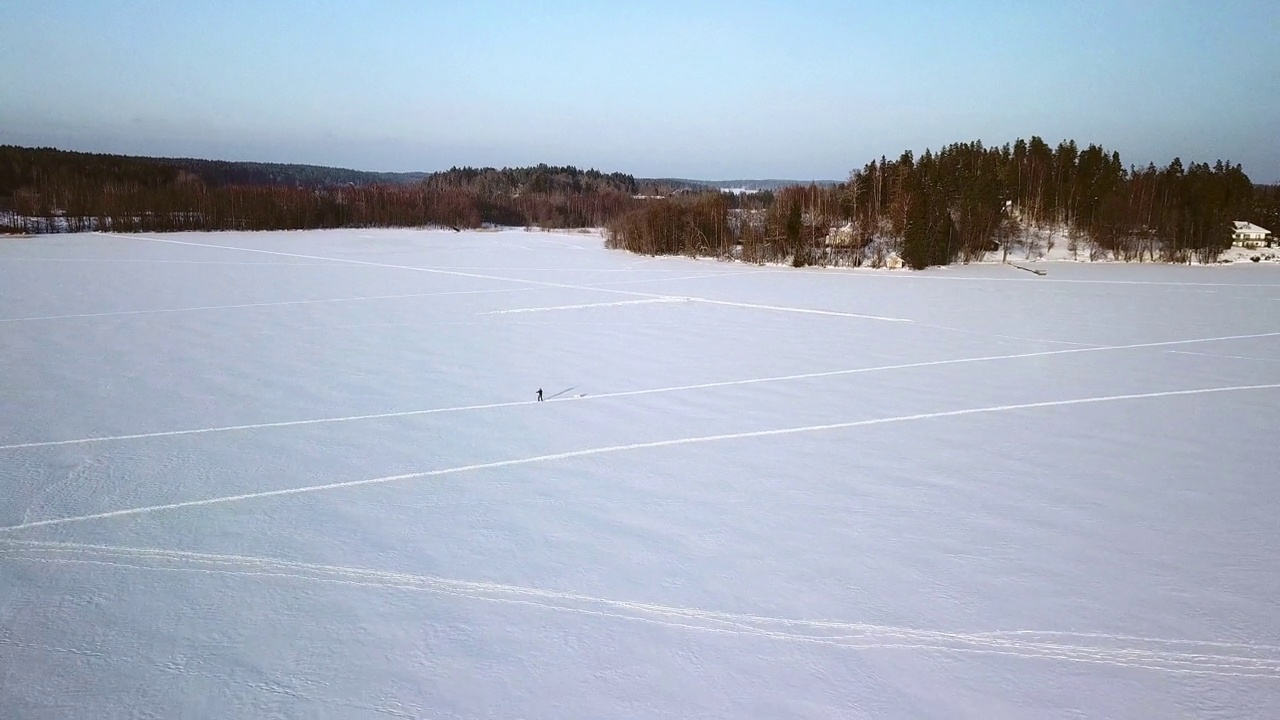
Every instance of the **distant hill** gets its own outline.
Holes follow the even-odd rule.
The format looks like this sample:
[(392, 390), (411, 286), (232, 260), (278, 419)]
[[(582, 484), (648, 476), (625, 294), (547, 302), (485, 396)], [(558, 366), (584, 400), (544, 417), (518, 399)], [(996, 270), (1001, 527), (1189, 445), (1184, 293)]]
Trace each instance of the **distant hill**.
[(632, 207), (640, 189), (631, 175), (547, 164), (520, 168), (456, 168), (434, 173), (380, 173), (310, 165), (108, 155), (0, 145), (0, 233), (78, 232), (102, 227), (124, 232), (203, 230), (261, 230), (339, 227), (400, 227), (442, 225), (457, 229), (490, 223), (513, 226), (564, 227), (600, 227)]
[(478, 176), (504, 175), (504, 179), (535, 180), (545, 176), (567, 181), (572, 190), (583, 181), (594, 183), (601, 181), (631, 192), (647, 188), (665, 191), (710, 189), (762, 191), (797, 185), (831, 186), (838, 183), (827, 180), (808, 181), (775, 179), (702, 180), (683, 178), (637, 178), (621, 173), (601, 173), (595, 170), (581, 171), (576, 168), (541, 165), (528, 168), (458, 168), (437, 172), (377, 172), (319, 165), (105, 154), (69, 151), (46, 147), (34, 148), (0, 145), (0, 196), (34, 182), (35, 174), (66, 173), (97, 181), (128, 179), (152, 186), (172, 182), (179, 174), (197, 178), (208, 187), (241, 186), (286, 186), (312, 188), (341, 186), (408, 185), (429, 181), (435, 184), (468, 184)]
[(130, 181), (153, 187), (171, 182), (180, 175), (193, 176), (209, 187), (249, 186), (327, 187), (349, 185), (360, 186), (378, 184), (410, 184), (422, 181), (429, 174), (373, 172), (312, 165), (135, 156), (77, 152), (44, 147), (32, 148), (2, 145), (0, 149), (0, 196), (35, 182), (37, 176), (75, 176), (89, 182)]
[(773, 191), (786, 187), (815, 185), (819, 187), (829, 187), (839, 184), (839, 181), (827, 180), (750, 179), (722, 180), (702, 180), (683, 178), (638, 178), (637, 182), (643, 187), (663, 188), (672, 189), (704, 190), (717, 189), (727, 191), (744, 191), (748, 192)]
[(212, 160), (189, 158), (164, 158), (144, 157), (140, 160), (177, 167), (198, 176), (207, 183), (215, 185), (291, 185), (307, 187), (342, 185), (406, 184), (419, 182), (428, 176), (426, 172), (375, 172), (314, 165)]
[(768, 190), (776, 190), (784, 187), (799, 186), (807, 186), (811, 184), (821, 187), (829, 187), (839, 184), (839, 181), (827, 180), (796, 180), (774, 179), (743, 179), (739, 180), (724, 180), (704, 181), (707, 186), (723, 189)]

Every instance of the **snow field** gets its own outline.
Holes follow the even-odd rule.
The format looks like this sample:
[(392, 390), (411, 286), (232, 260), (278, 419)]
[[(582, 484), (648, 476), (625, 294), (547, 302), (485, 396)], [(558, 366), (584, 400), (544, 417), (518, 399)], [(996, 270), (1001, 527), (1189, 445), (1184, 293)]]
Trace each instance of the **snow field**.
[(343, 717), (881, 717), (1260, 716), (1280, 711), (1280, 647), (1273, 441), (1280, 386), (1280, 277), (1257, 267), (1054, 265), (1046, 277), (983, 265), (913, 274), (773, 269), (605, 252), (596, 237), (523, 233), (347, 232), (52, 237), (0, 245), (0, 369), (6, 379), (0, 455), (0, 697), (26, 717), (125, 717), (138, 712)]

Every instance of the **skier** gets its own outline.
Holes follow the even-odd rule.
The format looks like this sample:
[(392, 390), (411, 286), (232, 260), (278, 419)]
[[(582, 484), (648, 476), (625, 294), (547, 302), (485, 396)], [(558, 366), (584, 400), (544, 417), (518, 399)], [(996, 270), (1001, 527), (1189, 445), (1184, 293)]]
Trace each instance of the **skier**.
[(543, 391), (540, 387), (536, 392), (538, 402), (542, 402), (543, 400)]

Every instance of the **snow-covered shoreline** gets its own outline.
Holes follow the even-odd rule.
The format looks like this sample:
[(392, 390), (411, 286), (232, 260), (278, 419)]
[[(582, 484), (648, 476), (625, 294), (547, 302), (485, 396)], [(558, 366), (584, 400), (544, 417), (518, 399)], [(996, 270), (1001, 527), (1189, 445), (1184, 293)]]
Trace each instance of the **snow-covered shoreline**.
[[(960, 266), (1027, 265), (1048, 266), (1069, 264), (1107, 266), (1142, 265), (1196, 267), (1222, 267), (1243, 264), (1266, 266), (1280, 265), (1280, 246), (1251, 248), (1234, 245), (1221, 252), (1214, 262), (1202, 263), (1192, 255), (1185, 263), (1142, 255), (1133, 259), (1117, 258), (1113, 253), (1092, 247), (1088, 241), (1072, 242), (1060, 232), (1037, 232), (1035, 244), (1012, 247), (1009, 251), (995, 250), (986, 253), (982, 258), (931, 267), (935, 269)], [(177, 231), (171, 233), (139, 233), (160, 235), (196, 232), (200, 234), (341, 233), (379, 231), (435, 232), (442, 230), (437, 226), (423, 225), (414, 227), (339, 228), (249, 231), (237, 230)], [(574, 238), (586, 236), (605, 238), (608, 230), (601, 228), (549, 228), (506, 226), (487, 224), (483, 227), (462, 231), (480, 233), (509, 232), (534, 232), (546, 235), (562, 235)], [(875, 267), (866, 262), (858, 266), (818, 262), (804, 266), (810, 269), (896, 271), (914, 272), (904, 265)], [(738, 259), (712, 256), (663, 255), (659, 256), (638, 255), (624, 250), (615, 250), (623, 253), (645, 257), (676, 257), (743, 264), (766, 267), (794, 267), (787, 261), (750, 263)], [(23, 234), (0, 234), (0, 239), (33, 239), (42, 237), (97, 233), (102, 231), (87, 229), (79, 231), (35, 232)], [(882, 254), (887, 258), (898, 257), (888, 244)]]
[(606, 250), (591, 232), (369, 230), (51, 235), (0, 244), (0, 674), (0, 707), (19, 717), (251, 716), (564, 717), (849, 717), (851, 707), (874, 716), (1070, 717), (1277, 716), (1280, 712), (1279, 526), (1273, 438), (1280, 390), (1280, 276), (1233, 265), (1212, 273), (1167, 266), (1056, 264), (1045, 279), (993, 263), (913, 272), (773, 268)]

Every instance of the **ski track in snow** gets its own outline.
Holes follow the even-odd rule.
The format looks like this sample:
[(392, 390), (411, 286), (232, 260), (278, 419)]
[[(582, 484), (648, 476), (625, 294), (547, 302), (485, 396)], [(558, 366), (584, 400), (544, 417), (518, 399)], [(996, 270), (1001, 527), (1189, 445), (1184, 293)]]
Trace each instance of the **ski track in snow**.
[(908, 323), (915, 322), (909, 319), (838, 311), (813, 309), (719, 300), (691, 297), (686, 299), (715, 305), (783, 312), (863, 319), (896, 323)]
[(406, 573), (244, 556), (159, 549), (0, 539), (0, 558), (16, 562), (100, 566), (131, 570), (202, 573), (247, 578), (328, 583), (382, 590), (423, 592), (545, 611), (573, 613), (610, 621), (642, 622), (680, 630), (740, 638), (823, 645), (852, 651), (901, 650), (1002, 655), (1031, 660), (1069, 661), (1182, 674), (1280, 679), (1280, 647), (1258, 644), (1154, 638), (1123, 635), (1032, 630), (961, 632), (828, 620), (806, 620), (612, 599), (576, 593), (488, 582), (469, 581)]
[[(303, 305), (388, 300), (467, 295), (526, 292), (541, 289), (536, 287), (446, 291), (391, 295), (310, 299), (171, 308), (146, 309), (7, 318), (0, 318), (0, 323), (14, 323), (89, 318), (195, 312)], [(601, 306), (684, 301), (689, 299), (673, 296), (669, 299), (661, 298), (597, 304)], [(658, 282), (657, 278), (626, 281), (611, 281), (582, 287), (584, 289), (597, 289), (617, 285)], [(231, 264), (326, 267), (343, 267), (332, 265), (277, 263), (226, 263)], [(705, 275), (676, 278), (663, 278), (663, 280), (684, 280), (710, 277)], [(342, 327), (364, 327), (360, 326), (337, 326)], [(410, 323), (396, 323), (406, 325)]]
[[(1280, 646), (1219, 640), (1190, 640), (1050, 629), (944, 630), (833, 620), (809, 620), (615, 599), (574, 592), (261, 557), (21, 539), (12, 534), (23, 530), (388, 483), (641, 450), (846, 429), (962, 416), (1170, 397), (1280, 389), (1280, 382), (1110, 395), (921, 413), (845, 422), (607, 446), (403, 474), (122, 509), (80, 516), (30, 520), (55, 507), (79, 467), (26, 510), (20, 524), (0, 528), (0, 563), (21, 563), (50, 568), (96, 568), (122, 573), (182, 573), (229, 578), (245, 583), (319, 583), (352, 588), (354, 592), (417, 593), (488, 605), (496, 612), (564, 613), (590, 623), (638, 623), (730, 642), (803, 644), (832, 652), (901, 652), (997, 656), (1026, 661), (1073, 663), (1200, 677), (1242, 678), (1248, 682), (1280, 680)], [(33, 262), (100, 262), (297, 267), (381, 267), (517, 284), (506, 288), (10, 318), (0, 323), (174, 313), (527, 291), (552, 288), (609, 293), (635, 299), (482, 312), (477, 315), (504, 315), (691, 301), (754, 310), (912, 324), (918, 328), (1071, 347), (1063, 349), (916, 362), (563, 397), (549, 395), (547, 402), (587, 401), (944, 366), (1129, 349), (1158, 348), (1280, 336), (1277, 332), (1119, 345), (1105, 345), (1012, 336), (875, 315), (612, 289), (617, 286), (753, 274), (809, 272), (858, 278), (1160, 286), (1189, 293), (1218, 293), (1211, 288), (1280, 288), (1273, 284), (999, 277), (959, 277), (938, 273), (771, 269), (727, 270), (676, 276), (574, 284), (490, 275), (482, 272), (526, 272), (537, 268), (422, 267), (140, 236), (103, 234), (122, 238), (288, 257), (300, 262), (24, 258)], [(0, 649), (69, 654), (80, 662), (147, 664), (178, 674), (204, 677), (222, 686), (236, 685), (294, 703), (307, 702), (399, 717), (425, 716), (433, 712), (383, 695), (362, 703), (326, 696), (327, 683), (292, 676), (260, 677), (182, 659), (109, 655), (92, 647), (66, 647), (76, 641), (52, 641), (45, 646), (0, 629)], [(0, 445), (0, 451), (335, 423), (532, 406), (537, 401), (525, 400), (436, 408)], [(589, 281), (660, 260), (652, 257), (622, 269), (554, 268), (555, 272), (582, 272)], [(1175, 354), (1279, 363), (1276, 359), (1167, 350)], [(578, 251), (588, 247), (536, 236), (537, 240)], [(336, 327), (417, 326), (421, 323), (369, 323)], [(677, 269), (638, 271), (675, 274), (689, 271), (685, 265)]]
[(149, 309), (25, 317), (0, 319), (0, 323), (15, 323), (70, 319), (176, 313), (302, 305), (389, 300), (446, 296), (522, 292), (533, 288), (502, 288), (500, 289), (466, 290), (375, 296), (362, 296), (251, 303), (159, 309)]
[[(778, 376), (774, 376), (595, 394), (551, 400), (546, 402), (578, 402), (727, 387), (791, 381), (940, 366), (1033, 358), (1080, 353), (1150, 348), (1280, 336), (1280, 332), (1265, 333), (1107, 346), (1096, 346), (1000, 355), (970, 357)], [(30, 442), (0, 445), (0, 451), (43, 447), (120, 441), (202, 434), (410, 417), (424, 415), (518, 407), (537, 402), (521, 400), (450, 407), (248, 424), (57, 440)]]
[(527, 285), (608, 293), (655, 299), (680, 300), (693, 300), (717, 305), (782, 312), (824, 315), (900, 323), (912, 322), (910, 319), (793, 307), (734, 302), (696, 297), (686, 297), (622, 290), (606, 287), (560, 283), (427, 267), (384, 263), (346, 258), (336, 258), (251, 248), (149, 237), (140, 235), (135, 237), (99, 233), (106, 236), (121, 238), (235, 251), (259, 253), (302, 259), (327, 261), (388, 268), (522, 284)]
[(386, 476), (367, 479), (337, 482), (123, 509), (77, 516), (47, 519), (0, 527), (0, 533), (188, 508), (326, 491), (500, 468), (647, 449), (848, 429), (861, 427), (972, 415), (1143, 399), (1201, 395), (1228, 392), (1280, 389), (1280, 383), (1271, 383), (1090, 397), (931, 412), (855, 421), (745, 432), (689, 437), (630, 444), (608, 446)]
[[(531, 286), (601, 292), (646, 298), (653, 302), (665, 301), (672, 302), (698, 301), (714, 305), (781, 312), (832, 316), (898, 323), (914, 322), (908, 319), (847, 312), (718, 300), (698, 297), (686, 297), (615, 289), (608, 286), (653, 281), (651, 280), (627, 281), (589, 285), (560, 283), (440, 268), (383, 263), (346, 258), (338, 258), (195, 242), (143, 236), (126, 236), (109, 233), (94, 233), (109, 237), (237, 251), (258, 253), (343, 264), (389, 268), (521, 284)], [(224, 309), (324, 302), (336, 302), (372, 299), (394, 299), (426, 296), (422, 295), (397, 296), (300, 301), (264, 304), (260, 303), (173, 309), (124, 311), (97, 313), (87, 313), (0, 319), (0, 323), (7, 323), (125, 315)], [(493, 290), (459, 291), (455, 294), (490, 292), (502, 292)], [(713, 277), (724, 273), (714, 273), (695, 277)]]
[(686, 275), (671, 277), (655, 277), (618, 281), (611, 281), (600, 283), (594, 282), (584, 286), (594, 288), (607, 286), (611, 287), (623, 285), (646, 284), (715, 278), (722, 277), (728, 275), (739, 275), (744, 273), (705, 273), (707, 274)]
[(595, 291), (639, 297), (653, 298), (666, 296), (622, 290), (599, 288), (590, 288), (586, 286), (479, 273), (467, 271), (449, 270), (427, 267), (378, 262), (348, 258), (338, 258), (271, 250), (185, 241), (141, 235), (134, 236), (116, 235), (109, 233), (99, 233), (106, 236), (132, 240), (145, 240), (151, 242), (264, 254), (276, 256), (395, 269), (426, 273), (512, 283), (540, 287)]
[(558, 311), (636, 305), (647, 304), (680, 302), (684, 299), (674, 298), (656, 298), (597, 303), (577, 304), (554, 306), (519, 308), (483, 312), (476, 315), (501, 315)]
[(1176, 354), (1216, 358), (1232, 359), (1261, 362), (1280, 362), (1280, 359), (1272, 358), (1263, 358), (1247, 356), (1207, 353), (1203, 353), (1186, 351), (1170, 350), (1169, 353)]

